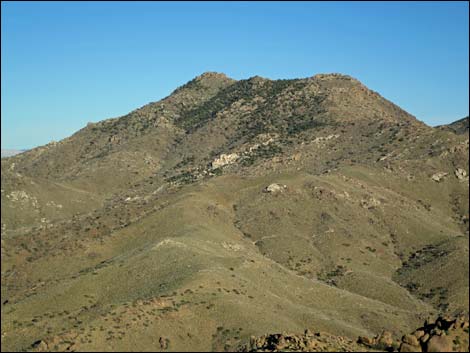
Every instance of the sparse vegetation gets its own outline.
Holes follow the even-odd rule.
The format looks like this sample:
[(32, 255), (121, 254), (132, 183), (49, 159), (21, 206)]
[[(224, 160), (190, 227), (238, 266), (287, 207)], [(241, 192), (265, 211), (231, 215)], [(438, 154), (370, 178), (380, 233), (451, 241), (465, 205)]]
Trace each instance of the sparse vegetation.
[[(322, 332), (319, 336), (301, 335), (308, 342), (332, 343), (331, 348), (365, 348), (356, 342), (357, 333), (389, 331), (406, 333), (422, 324), (422, 317), (439, 312), (465, 312), (468, 308), (468, 183), (464, 183), (468, 170), (468, 137), (425, 125), (353, 79), (340, 75), (320, 75), (306, 79), (274, 81), (258, 77), (236, 82), (217, 72), (199, 76), (166, 98), (136, 110), (119, 119), (111, 119), (90, 125), (67, 139), (2, 160), (2, 349), (15, 351), (34, 350), (80, 351), (105, 349), (152, 350), (235, 350), (251, 341), (249, 336), (312, 327)], [(255, 341), (264, 348), (284, 343), (279, 335), (272, 341)], [(399, 349), (401, 341), (383, 342), (373, 347)], [(226, 164), (216, 164), (222, 154), (234, 157)], [(450, 342), (457, 346), (465, 343), (460, 335)], [(440, 171), (446, 175), (438, 182), (431, 177)], [(334, 330), (344, 333), (343, 342), (336, 336)]]

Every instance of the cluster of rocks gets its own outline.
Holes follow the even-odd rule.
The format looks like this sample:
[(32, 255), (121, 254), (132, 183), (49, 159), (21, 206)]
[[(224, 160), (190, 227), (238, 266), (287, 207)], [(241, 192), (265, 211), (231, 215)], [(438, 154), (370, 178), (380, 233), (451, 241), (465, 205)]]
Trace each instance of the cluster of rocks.
[(367, 209), (371, 209), (381, 205), (381, 201), (371, 196), (370, 196), (366, 199), (362, 199), (360, 202), (361, 207)]
[(259, 141), (259, 143), (256, 143), (248, 148), (248, 152), (252, 152), (262, 146), (266, 146), (274, 142), (280, 136), (277, 134), (272, 134), (266, 133), (268, 134), (259, 134), (255, 139)]
[(373, 338), (362, 336), (355, 341), (345, 337), (332, 335), (322, 332), (313, 333), (308, 329), (302, 334), (289, 334), (285, 333), (269, 334), (258, 337), (251, 336), (249, 343), (239, 346), (238, 351), (243, 352), (267, 352), (290, 351), (310, 352), (315, 351), (361, 351), (414, 352), (469, 352), (469, 324), (468, 317), (463, 316), (458, 318), (440, 317), (434, 321), (426, 321), (423, 327), (419, 328), (412, 333), (405, 335), (400, 339), (395, 338), (391, 332), (385, 331)]
[(235, 163), (239, 158), (240, 157), (237, 153), (234, 153), (230, 154), (222, 154), (211, 163), (212, 168), (215, 169), (226, 165)]
[[(461, 168), (457, 168), (454, 172), (455, 177), (460, 181), (463, 182), (468, 182), (469, 178), (466, 171), (465, 170)], [(433, 174), (431, 177), (432, 180), (436, 182), (440, 182), (444, 180), (448, 175), (448, 173), (444, 172), (440, 172)]]
[(59, 351), (74, 351), (77, 349), (76, 342), (79, 333), (74, 332), (70, 332), (63, 335), (55, 336), (45, 340), (39, 340), (34, 342), (31, 347), (28, 351), (44, 352)]
[(274, 334), (270, 335), (267, 335), (256, 338), (257, 337), (252, 336), (250, 340), (249, 351), (264, 351), (262, 350), (271, 351), (296, 350), (306, 350), (313, 349), (316, 345), (316, 340), (309, 335), (305, 334), (302, 336), (297, 335), (281, 334)]
[(334, 336), (321, 332), (314, 333), (307, 329), (303, 334), (290, 334), (284, 333), (264, 335), (259, 337), (251, 336), (249, 344), (242, 345), (237, 350), (241, 352), (264, 352), (287, 351), (313, 352), (330, 351), (352, 351), (357, 350), (358, 346), (350, 339), (344, 337)]
[(314, 143), (318, 143), (327, 141), (333, 139), (337, 138), (341, 135), (337, 134), (330, 134), (330, 135), (323, 137), (318, 137), (311, 141)]
[(46, 203), (46, 206), (52, 207), (60, 209), (64, 208), (63, 207), (63, 205), (58, 203), (55, 203), (54, 201), (50, 201)]
[(365, 337), (359, 337), (358, 342), (370, 348), (388, 351), (409, 352), (469, 352), (469, 346), (468, 331), (469, 323), (468, 318), (462, 317), (455, 318), (445, 317), (440, 317), (435, 321), (426, 321), (423, 327), (419, 328), (412, 333), (403, 336), (400, 341), (395, 341), (390, 332), (385, 331), (373, 338)]
[(454, 171), (456, 178), (463, 182), (467, 181), (468, 183), (469, 178), (465, 170), (461, 168), (458, 168)]
[(32, 206), (36, 208), (38, 207), (38, 202), (37, 198), (26, 193), (26, 192), (22, 190), (18, 190), (16, 191), (11, 191), (10, 194), (5, 195), (7, 199), (13, 202), (18, 202), (24, 204), (32, 203), (31, 204)]
[(383, 349), (392, 348), (392, 350), (399, 347), (398, 343), (394, 340), (391, 332), (387, 331), (383, 331), (382, 333), (373, 338), (368, 337), (364, 336), (360, 336), (358, 339), (358, 343), (370, 348)]

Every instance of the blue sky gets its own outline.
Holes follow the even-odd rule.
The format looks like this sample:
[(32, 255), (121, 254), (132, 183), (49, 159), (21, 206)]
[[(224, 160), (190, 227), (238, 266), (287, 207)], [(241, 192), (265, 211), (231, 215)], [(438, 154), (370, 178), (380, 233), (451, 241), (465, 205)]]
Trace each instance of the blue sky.
[(469, 22), (467, 2), (399, 2), (395, 3), (305, 2), (185, 2), (173, 3), (151, 2), (30, 2), (1, 2), (1, 148), (29, 148), (67, 137), (90, 121), (97, 121), (122, 115), (145, 104), (166, 97), (173, 89), (205, 71), (218, 71), (238, 80), (256, 75), (274, 79), (308, 77), (320, 73), (337, 72), (349, 74), (430, 125), (447, 123), (469, 114)]

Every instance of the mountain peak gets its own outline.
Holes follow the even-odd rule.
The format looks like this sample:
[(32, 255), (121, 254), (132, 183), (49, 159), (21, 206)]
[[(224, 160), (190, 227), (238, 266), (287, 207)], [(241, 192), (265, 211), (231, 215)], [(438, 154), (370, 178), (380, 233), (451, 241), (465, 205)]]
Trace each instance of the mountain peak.
[(311, 79), (322, 80), (342, 80), (360, 82), (360, 81), (353, 77), (349, 75), (338, 73), (323, 73), (321, 74), (317, 74), (311, 77)]
[(187, 89), (191, 90), (203, 88), (205, 90), (214, 90), (216, 91), (229, 85), (237, 81), (231, 78), (230, 78), (223, 73), (213, 72), (204, 72), (191, 80), (185, 84), (176, 89), (173, 93), (177, 93)]
[(205, 72), (195, 78), (194, 80), (198, 81), (213, 80), (234, 80), (232, 79), (223, 73), (208, 71), (209, 72)]
[(256, 83), (270, 81), (271, 81), (270, 79), (262, 77), (258, 75), (256, 75), (251, 77), (247, 80), (254, 83)]

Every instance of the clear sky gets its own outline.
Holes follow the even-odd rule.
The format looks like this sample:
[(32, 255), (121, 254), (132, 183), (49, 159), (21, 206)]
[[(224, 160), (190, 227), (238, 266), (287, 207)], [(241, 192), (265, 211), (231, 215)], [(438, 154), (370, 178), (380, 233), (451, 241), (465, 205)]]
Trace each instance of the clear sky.
[(167, 96), (173, 89), (205, 71), (222, 72), (235, 79), (242, 79), (257, 75), (273, 79), (307, 77), (320, 73), (338, 72), (351, 75), (420, 119), (431, 125), (447, 123), (469, 114), (469, 2), (398, 2), (394, 3), (306, 2), (185, 2), (173, 3), (151, 2), (1, 2), (1, 148), (29, 148), (67, 137), (90, 121), (97, 121), (122, 115), (143, 105)]

